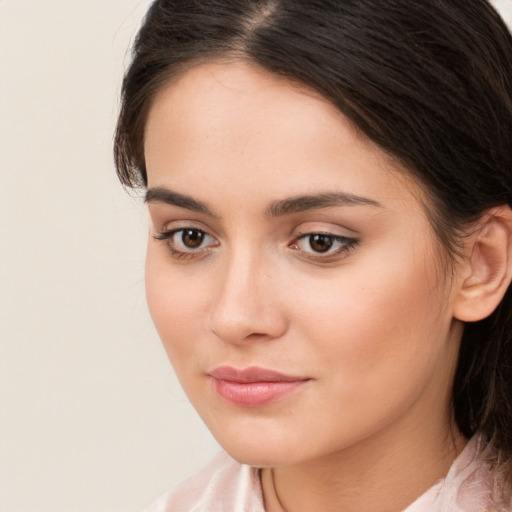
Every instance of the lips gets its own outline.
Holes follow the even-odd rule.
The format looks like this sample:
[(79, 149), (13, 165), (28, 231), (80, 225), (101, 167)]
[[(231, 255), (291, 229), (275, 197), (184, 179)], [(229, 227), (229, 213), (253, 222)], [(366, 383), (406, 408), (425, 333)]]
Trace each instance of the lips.
[(220, 366), (209, 372), (215, 392), (223, 399), (233, 404), (248, 407), (257, 407), (272, 403), (299, 389), (312, 379), (296, 376), (286, 375), (272, 370), (256, 367), (251, 367), (243, 369), (237, 369), (226, 366)]

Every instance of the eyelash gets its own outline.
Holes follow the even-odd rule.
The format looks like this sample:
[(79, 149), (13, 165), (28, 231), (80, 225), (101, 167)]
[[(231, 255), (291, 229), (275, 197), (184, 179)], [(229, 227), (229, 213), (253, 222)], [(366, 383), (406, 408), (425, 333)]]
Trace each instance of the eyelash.
[(201, 236), (214, 238), (203, 230), (191, 226), (189, 227), (183, 227), (166, 231), (167, 230), (163, 230), (153, 237), (157, 240), (164, 241), (171, 254), (171, 257), (178, 260), (195, 259), (205, 255), (217, 244), (203, 248), (198, 248), (197, 250), (191, 249), (187, 251), (178, 249), (173, 241), (173, 237), (177, 234), (181, 232), (183, 236), (186, 231), (198, 233)]
[(309, 245), (311, 248), (312, 237), (327, 237), (332, 245), (336, 243), (341, 245), (335, 250), (331, 250), (330, 246), (325, 253), (317, 251), (308, 252), (306, 258), (310, 260), (327, 263), (335, 260), (339, 257), (348, 253), (358, 245), (359, 240), (355, 238), (338, 235), (328, 232), (315, 231), (302, 234), (297, 237), (290, 247), (296, 250), (300, 250), (298, 243), (300, 241), (309, 239)]
[[(318, 232), (300, 233), (289, 246), (292, 250), (299, 251), (305, 254), (304, 258), (312, 261), (328, 263), (334, 261), (339, 257), (348, 253), (358, 245), (359, 240), (355, 238), (338, 235), (328, 232)], [(172, 238), (179, 233), (182, 233), (182, 238), (186, 231), (193, 232), (202, 237), (214, 238), (203, 230), (191, 226), (189, 227), (183, 227), (166, 231), (160, 231), (154, 238), (165, 243), (170, 252), (172, 258), (179, 260), (183, 260), (198, 259), (205, 256), (214, 247), (218, 245), (218, 243), (201, 248), (186, 250), (179, 250)], [(305, 251), (300, 249), (299, 245), (300, 241), (305, 240), (309, 238), (309, 245), (311, 249), (312, 237), (324, 237), (328, 239), (331, 246), (337, 243), (341, 246), (332, 252), (330, 247), (323, 253), (319, 251)]]

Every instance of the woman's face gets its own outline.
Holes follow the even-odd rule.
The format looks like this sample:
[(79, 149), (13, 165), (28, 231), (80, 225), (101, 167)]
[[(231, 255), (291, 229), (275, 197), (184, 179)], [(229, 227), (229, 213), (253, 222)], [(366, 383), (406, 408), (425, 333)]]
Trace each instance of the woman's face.
[(328, 455), (389, 436), (403, 444), (420, 436), (426, 425), (449, 426), (449, 400), (461, 329), (452, 316), (453, 291), (434, 235), (420, 202), (422, 192), (382, 150), (359, 133), (337, 109), (314, 93), (248, 64), (208, 63), (190, 69), (157, 96), (147, 122), (145, 144), (151, 233), (148, 244), (146, 277), (149, 308), (162, 341), (186, 393), (220, 444), (238, 460), (259, 466), (291, 464)]

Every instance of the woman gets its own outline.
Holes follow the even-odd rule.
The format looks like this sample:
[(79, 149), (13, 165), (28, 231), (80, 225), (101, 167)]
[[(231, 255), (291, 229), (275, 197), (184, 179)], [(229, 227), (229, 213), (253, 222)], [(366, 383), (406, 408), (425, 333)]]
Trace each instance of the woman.
[(512, 331), (510, 282), (512, 278), (512, 38), (497, 14), (485, 0), (392, 0), (202, 0), (158, 0), (151, 6), (135, 43), (133, 61), (125, 78), (115, 146), (118, 175), (125, 186), (144, 187), (151, 220), (146, 272), (149, 309), (174, 368), (190, 400), (226, 452), (196, 476), (157, 502), (151, 511), (382, 511), (511, 510), (512, 440)]

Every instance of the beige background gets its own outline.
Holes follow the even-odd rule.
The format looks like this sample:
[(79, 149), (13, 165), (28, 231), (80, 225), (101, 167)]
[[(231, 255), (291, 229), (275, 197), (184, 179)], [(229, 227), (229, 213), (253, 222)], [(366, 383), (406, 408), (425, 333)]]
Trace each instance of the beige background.
[[(150, 1), (146, 0), (0, 0), (0, 457), (0, 512), (138, 512), (167, 488), (195, 471), (219, 449), (186, 401), (172, 373), (148, 315), (144, 297), (143, 264), (146, 229), (145, 211), (139, 200), (124, 193), (114, 175), (111, 154), (111, 140), (118, 103), (117, 96), (124, 67), (129, 60), (127, 48)], [(512, 0), (496, 0), (504, 15), (512, 22)]]

